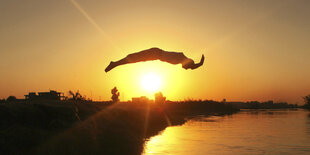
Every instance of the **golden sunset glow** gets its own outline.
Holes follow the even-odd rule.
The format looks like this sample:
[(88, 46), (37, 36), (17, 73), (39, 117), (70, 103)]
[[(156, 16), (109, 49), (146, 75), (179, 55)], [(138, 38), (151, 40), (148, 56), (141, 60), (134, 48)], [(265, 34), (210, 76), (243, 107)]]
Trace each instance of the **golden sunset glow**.
[(211, 155), (233, 154), (310, 154), (310, 4), (310, 0), (0, 0), (0, 154), (108, 154), (131, 154), (152, 155), (157, 154), (188, 155), (213, 154)]
[(149, 74), (146, 74), (142, 77), (141, 82), (141, 86), (146, 90), (150, 92), (155, 92), (159, 90), (161, 86), (161, 81), (160, 77), (156, 74), (152, 73), (147, 73)]
[[(92, 1), (71, 0), (69, 1), (53, 1), (19, 2), (18, 6), (14, 1), (6, 1), (2, 3), (1, 13), (3, 21), (1, 27), (0, 65), (1, 81), (0, 98), (7, 98), (10, 94), (22, 99), (26, 93), (33, 91), (46, 91), (52, 89), (64, 92), (71, 90), (78, 90), (88, 96), (92, 96), (93, 100), (109, 100), (111, 96), (110, 90), (115, 86), (120, 90), (121, 99), (128, 100), (134, 97), (144, 95), (153, 96), (152, 92), (158, 89), (171, 100), (181, 100), (188, 97), (196, 99), (232, 100), (236, 101), (259, 100), (277, 100), (302, 103), (301, 95), (308, 93), (310, 86), (310, 72), (306, 71), (310, 65), (309, 56), (309, 24), (308, 20), (309, 10), (304, 4), (291, 1), (261, 3), (257, 0), (249, 1), (210, 1), (206, 0), (188, 1), (179, 0), (165, 1), (160, 0), (156, 1)], [(194, 70), (183, 70), (180, 65), (173, 65), (157, 61), (126, 65), (119, 67), (108, 73), (104, 72), (105, 67), (112, 61), (117, 61), (132, 53), (147, 49), (153, 47), (158, 47), (167, 51), (181, 52), (198, 62), (203, 53), (206, 57), (205, 64), (201, 68)], [(141, 86), (141, 78), (153, 70), (161, 79), (161, 86)]]

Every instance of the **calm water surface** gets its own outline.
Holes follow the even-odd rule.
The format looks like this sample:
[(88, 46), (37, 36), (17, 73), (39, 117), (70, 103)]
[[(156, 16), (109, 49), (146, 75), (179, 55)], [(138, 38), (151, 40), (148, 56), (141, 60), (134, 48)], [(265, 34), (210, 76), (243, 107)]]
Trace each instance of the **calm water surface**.
[(185, 124), (181, 126), (168, 127), (160, 134), (149, 139), (145, 146), (144, 154), (199, 154), (203, 155), (208, 154), (219, 154), (223, 155), (228, 154), (306, 154), (310, 155), (310, 112), (305, 110), (300, 109), (298, 110), (245, 110), (231, 116), (217, 117), (204, 117), (189, 121)]

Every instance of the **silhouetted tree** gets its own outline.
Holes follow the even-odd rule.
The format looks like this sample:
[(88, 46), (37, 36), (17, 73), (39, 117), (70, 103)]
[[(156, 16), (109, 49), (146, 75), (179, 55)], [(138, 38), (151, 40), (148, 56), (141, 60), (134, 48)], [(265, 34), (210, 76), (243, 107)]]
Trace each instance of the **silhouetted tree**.
[(111, 98), (114, 103), (118, 102), (119, 100), (120, 93), (119, 93), (117, 88), (115, 87), (111, 90), (112, 96)]
[(303, 98), (305, 102), (305, 103), (304, 107), (308, 109), (310, 109), (310, 94), (304, 97)]
[(16, 101), (18, 99), (14, 96), (9, 96), (7, 99), (7, 101)]
[(85, 98), (78, 92), (80, 91), (76, 91), (74, 94), (74, 92), (70, 90), (69, 92), (69, 96), (72, 96), (70, 97), (69, 98), (69, 99), (77, 101), (85, 100)]

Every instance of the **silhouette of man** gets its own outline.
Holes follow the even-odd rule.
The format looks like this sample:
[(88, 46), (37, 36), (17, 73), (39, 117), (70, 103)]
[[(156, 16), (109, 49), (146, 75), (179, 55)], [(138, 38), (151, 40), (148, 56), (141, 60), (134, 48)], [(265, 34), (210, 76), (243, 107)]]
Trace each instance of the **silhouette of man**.
[(151, 48), (149, 49), (127, 55), (126, 57), (120, 60), (115, 62), (111, 61), (109, 65), (106, 67), (105, 72), (107, 72), (118, 66), (131, 63), (141, 62), (145, 61), (158, 60), (172, 64), (182, 64), (183, 69), (195, 69), (203, 65), (204, 61), (204, 55), (202, 55), (200, 62), (196, 64), (194, 62), (192, 59), (188, 58), (181, 52), (170, 52), (157, 48)]

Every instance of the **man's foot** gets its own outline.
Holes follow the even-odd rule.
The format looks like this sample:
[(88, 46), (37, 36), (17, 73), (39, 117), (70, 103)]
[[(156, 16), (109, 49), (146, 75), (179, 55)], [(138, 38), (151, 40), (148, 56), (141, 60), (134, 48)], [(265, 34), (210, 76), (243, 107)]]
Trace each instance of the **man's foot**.
[(111, 61), (109, 65), (106, 67), (105, 72), (107, 72), (114, 68), (115, 66), (116, 68), (116, 66), (115, 62)]

